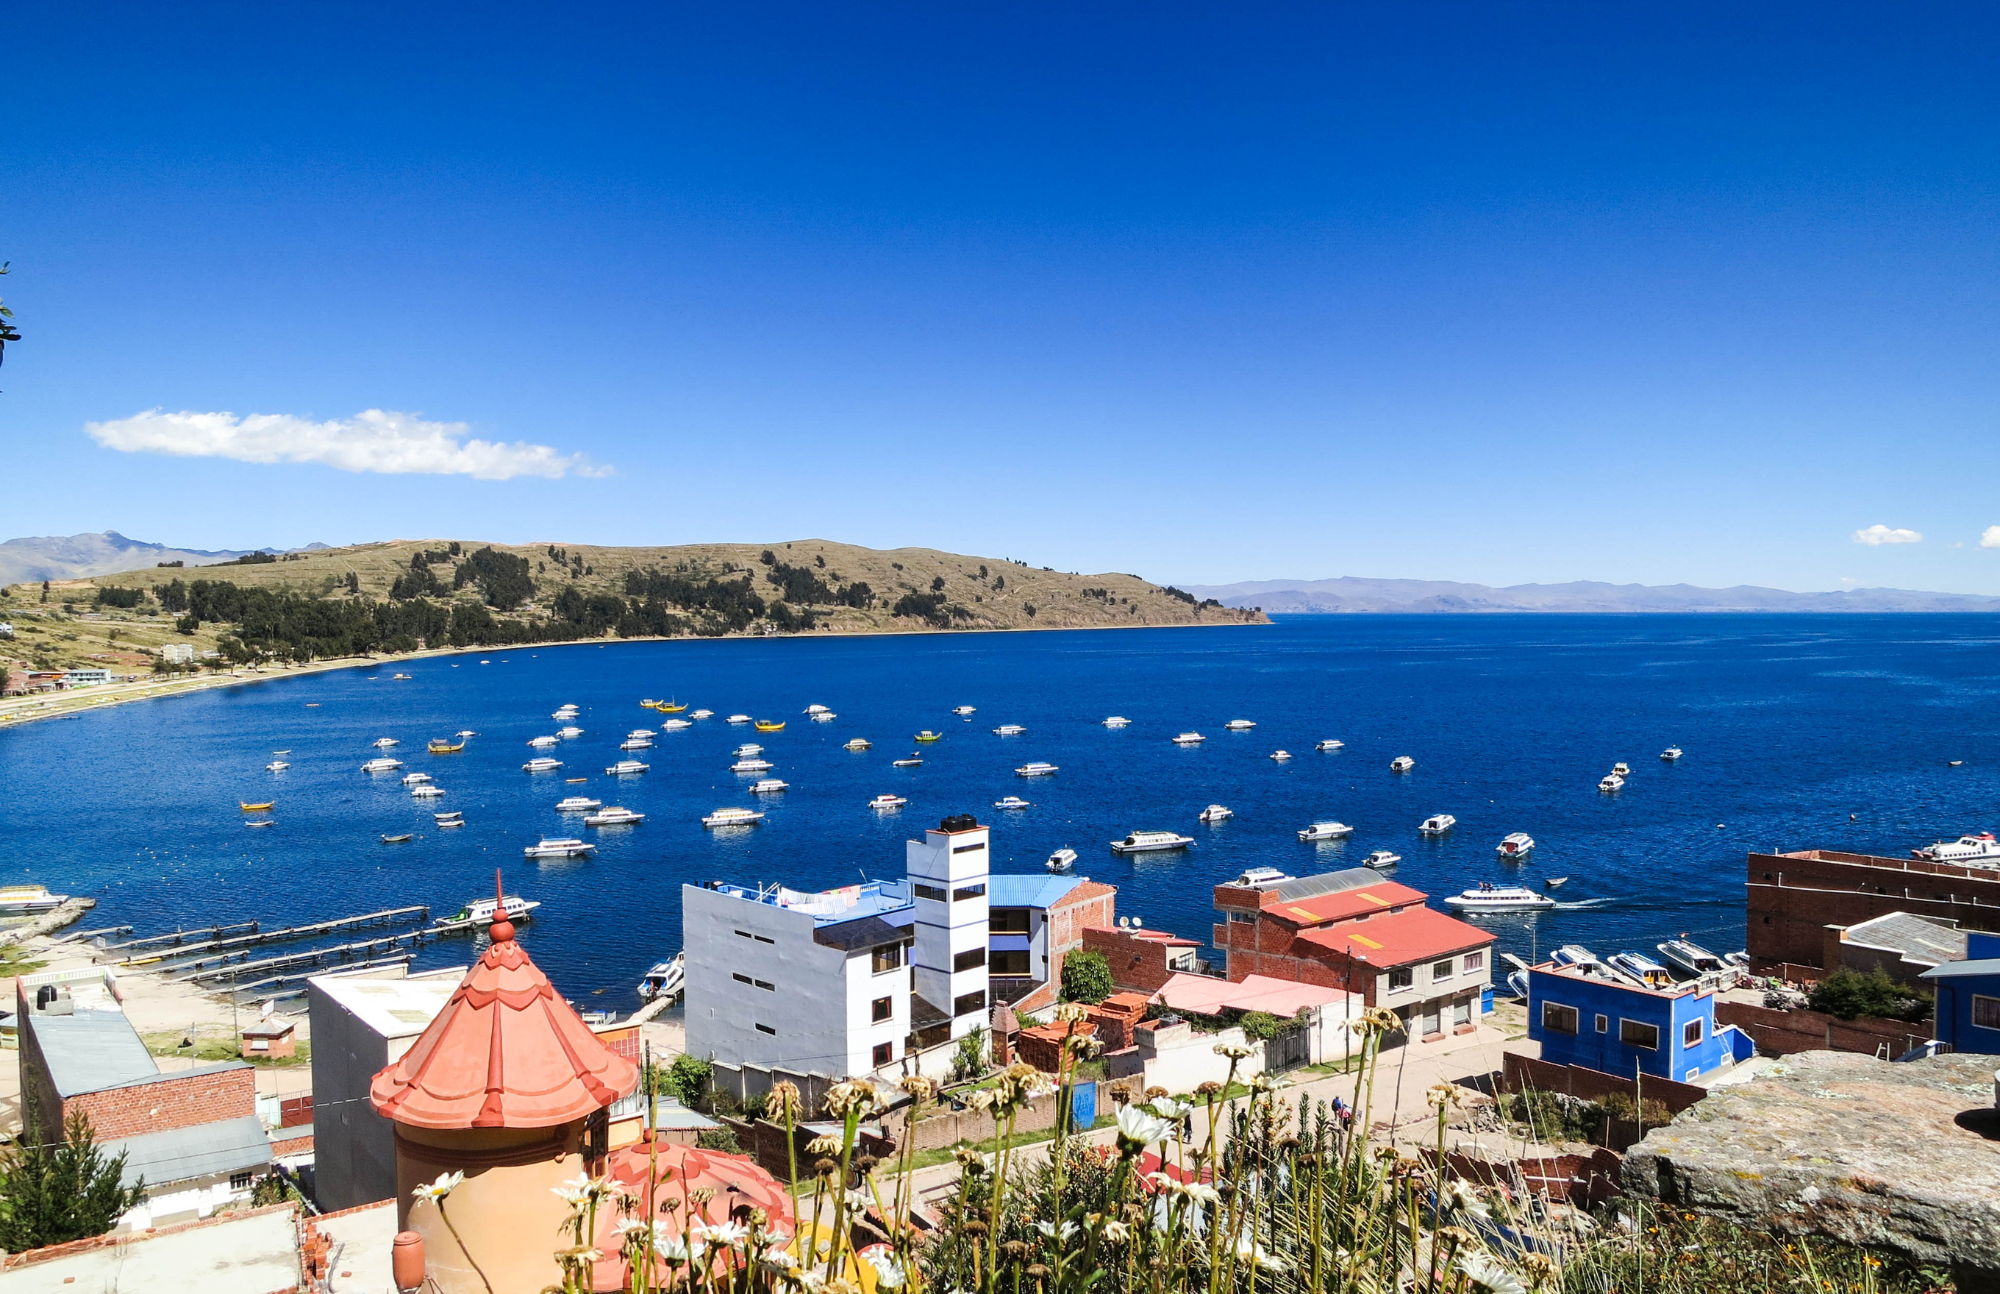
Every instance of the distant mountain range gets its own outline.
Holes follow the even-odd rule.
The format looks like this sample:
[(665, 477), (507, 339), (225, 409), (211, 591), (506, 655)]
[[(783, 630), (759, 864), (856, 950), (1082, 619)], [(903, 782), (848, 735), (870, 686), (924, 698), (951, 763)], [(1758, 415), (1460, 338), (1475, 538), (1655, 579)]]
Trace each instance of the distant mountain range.
[(1571, 612), (1630, 613), (1699, 612), (2000, 612), (2000, 597), (1876, 588), (1804, 593), (1752, 586), (1711, 589), (1684, 584), (1657, 586), (1580, 581), (1557, 584), (1525, 584), (1500, 588), (1460, 582), (1343, 577), (1334, 579), (1248, 581), (1225, 585), (1186, 585), (1185, 590), (1199, 598), (1213, 598), (1230, 607), (1257, 607), (1268, 613), (1387, 613)]
[[(0, 586), (31, 581), (74, 579), (154, 567), (163, 562), (179, 561), (190, 567), (228, 562), (255, 550), (191, 550), (134, 540), (113, 531), (63, 536), (16, 538), (0, 544)], [(324, 544), (314, 544), (313, 549), (325, 548)]]

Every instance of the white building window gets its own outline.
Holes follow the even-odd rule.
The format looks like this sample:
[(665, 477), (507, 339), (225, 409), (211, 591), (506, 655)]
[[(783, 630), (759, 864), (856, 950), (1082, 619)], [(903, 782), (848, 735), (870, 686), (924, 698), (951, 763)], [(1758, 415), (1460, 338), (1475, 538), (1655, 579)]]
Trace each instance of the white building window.
[(1462, 959), (1462, 968), (1465, 973), (1472, 973), (1482, 970), (1485, 964), (1483, 951), (1466, 953)]
[(1542, 1025), (1545, 1031), (1573, 1035), (1578, 1032), (1579, 1016), (1575, 1007), (1545, 1000), (1542, 1005)]
[(1454, 964), (1452, 959), (1446, 958), (1433, 964), (1431, 970), (1433, 982), (1438, 982), (1451, 978), (1454, 972)]

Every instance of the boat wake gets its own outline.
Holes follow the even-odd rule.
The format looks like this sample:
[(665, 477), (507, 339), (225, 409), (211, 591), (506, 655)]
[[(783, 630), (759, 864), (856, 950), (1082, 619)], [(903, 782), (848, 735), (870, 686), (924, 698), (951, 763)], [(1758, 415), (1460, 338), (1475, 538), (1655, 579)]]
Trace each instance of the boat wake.
[(1595, 898), (1583, 900), (1555, 903), (1555, 910), (1562, 911), (1595, 909), (1613, 905), (1617, 901), (1612, 898)]

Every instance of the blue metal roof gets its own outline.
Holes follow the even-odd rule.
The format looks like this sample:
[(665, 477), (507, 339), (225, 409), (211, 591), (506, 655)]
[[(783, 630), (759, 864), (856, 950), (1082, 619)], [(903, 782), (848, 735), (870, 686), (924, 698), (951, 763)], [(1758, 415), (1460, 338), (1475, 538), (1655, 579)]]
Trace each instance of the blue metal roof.
[(988, 907), (1018, 907), (1046, 909), (1058, 903), (1085, 878), (1071, 875), (1032, 874), (994, 874), (988, 877)]
[(34, 1037), (58, 1096), (65, 1098), (114, 1086), (157, 1078), (160, 1072), (148, 1049), (122, 1012), (85, 1010), (63, 1016), (30, 1010), (24, 1022)]
[(1947, 963), (1923, 972), (1920, 977), (1928, 979), (1987, 975), (2000, 977), (2000, 959), (1981, 959)]

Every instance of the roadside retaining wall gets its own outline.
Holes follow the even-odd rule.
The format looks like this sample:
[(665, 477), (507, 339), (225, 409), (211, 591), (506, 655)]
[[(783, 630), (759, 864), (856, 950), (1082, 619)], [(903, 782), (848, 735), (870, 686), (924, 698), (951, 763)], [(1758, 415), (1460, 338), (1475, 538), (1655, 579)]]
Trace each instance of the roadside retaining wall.
[(1882, 1056), (1885, 1050), (1890, 1060), (1934, 1037), (1933, 1024), (1873, 1018), (1844, 1021), (1823, 1013), (1804, 1010), (1784, 1011), (1746, 1003), (1718, 1002), (1714, 1010), (1718, 1025), (1734, 1025), (1749, 1035), (1763, 1054), (1781, 1056), (1807, 1051), (1831, 1050)]

